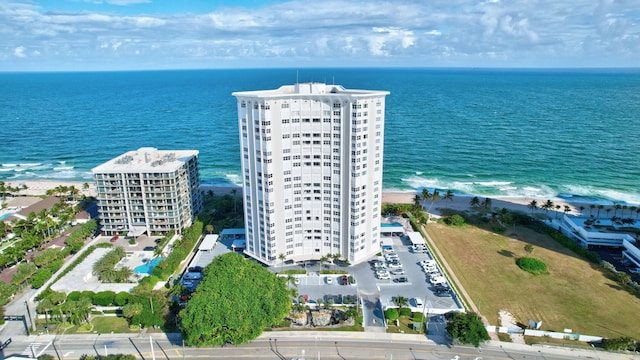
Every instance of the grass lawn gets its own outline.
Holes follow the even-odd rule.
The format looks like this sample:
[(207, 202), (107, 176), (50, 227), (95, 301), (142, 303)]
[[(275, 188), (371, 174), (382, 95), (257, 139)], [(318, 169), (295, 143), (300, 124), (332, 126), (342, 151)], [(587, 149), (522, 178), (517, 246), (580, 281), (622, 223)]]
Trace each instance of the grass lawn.
[(107, 316), (97, 316), (92, 319), (91, 322), (93, 326), (93, 332), (104, 334), (113, 332), (116, 333), (130, 333), (129, 327), (127, 322), (125, 318), (121, 317)]
[(399, 320), (399, 325), (397, 328), (395, 325), (395, 321), (388, 321), (387, 333), (395, 333), (414, 334), (418, 334), (422, 332), (418, 329), (414, 330), (413, 326), (416, 325), (424, 327), (424, 321), (413, 321), (412, 317), (406, 316), (401, 316), (397, 319)]
[[(498, 312), (502, 310), (510, 311), (521, 324), (528, 324), (529, 319), (543, 322), (541, 330), (561, 331), (566, 328), (572, 329), (573, 333), (613, 338), (623, 336), (640, 339), (640, 299), (621, 288), (619, 284), (605, 276), (590, 263), (579, 258), (547, 236), (523, 227), (508, 228), (505, 237), (470, 225), (460, 228), (437, 223), (428, 224), (427, 231), (480, 311), (492, 325), (499, 325)], [(536, 276), (519, 269), (515, 262), (518, 257), (528, 256), (523, 247), (528, 243), (535, 247), (531, 256), (540, 259), (547, 265), (549, 274)]]

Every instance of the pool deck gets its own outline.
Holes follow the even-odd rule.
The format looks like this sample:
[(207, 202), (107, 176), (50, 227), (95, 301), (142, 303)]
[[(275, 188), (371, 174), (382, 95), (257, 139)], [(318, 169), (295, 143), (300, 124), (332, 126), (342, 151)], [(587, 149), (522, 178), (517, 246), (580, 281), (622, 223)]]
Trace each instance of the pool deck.
[[(134, 281), (130, 283), (103, 283), (99, 281), (97, 277), (92, 274), (93, 264), (113, 249), (105, 248), (96, 248), (87, 258), (66, 275), (52, 285), (52, 290), (68, 292), (75, 291), (89, 291), (98, 292), (107, 290), (117, 292), (123, 291), (128, 292), (138, 284), (135, 280), (135, 276), (130, 280)], [(153, 251), (127, 251), (127, 256), (120, 261), (116, 266), (116, 268), (124, 266), (134, 269), (135, 267), (144, 264), (143, 259), (151, 260), (153, 256)]]

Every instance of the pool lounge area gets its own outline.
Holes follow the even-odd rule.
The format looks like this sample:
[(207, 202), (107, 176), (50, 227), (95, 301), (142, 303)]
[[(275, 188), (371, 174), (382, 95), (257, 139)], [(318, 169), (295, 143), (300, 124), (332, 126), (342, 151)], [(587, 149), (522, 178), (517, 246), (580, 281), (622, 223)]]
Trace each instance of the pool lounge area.
[(154, 258), (151, 260), (146, 262), (141, 265), (135, 267), (134, 269), (134, 273), (137, 274), (144, 274), (151, 275), (152, 273), (153, 268), (157, 266), (163, 259), (162, 257), (156, 257), (158, 258)]

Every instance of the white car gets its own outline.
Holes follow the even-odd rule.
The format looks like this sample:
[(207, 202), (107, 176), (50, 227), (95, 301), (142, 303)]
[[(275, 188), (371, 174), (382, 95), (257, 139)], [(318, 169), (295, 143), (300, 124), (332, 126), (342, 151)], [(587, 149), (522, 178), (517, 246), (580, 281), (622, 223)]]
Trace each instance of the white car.
[(405, 275), (405, 271), (401, 268), (397, 269), (394, 269), (390, 271), (391, 274), (396, 275)]
[(378, 274), (376, 275), (378, 279), (383, 280), (387, 280), (391, 279), (391, 277), (389, 273), (387, 272), (383, 274)]
[(333, 277), (327, 276), (326, 279), (326, 283), (329, 284), (333, 284)]
[(388, 265), (389, 268), (395, 268), (395, 269), (403, 267), (402, 266), (402, 264), (398, 262), (390, 262)]
[(417, 263), (422, 266), (432, 265), (430, 266), (435, 266), (436, 264), (435, 260), (423, 260)]
[(415, 307), (422, 307), (424, 306), (423, 302), (420, 298), (414, 297), (412, 300), (413, 304), (414, 302)]

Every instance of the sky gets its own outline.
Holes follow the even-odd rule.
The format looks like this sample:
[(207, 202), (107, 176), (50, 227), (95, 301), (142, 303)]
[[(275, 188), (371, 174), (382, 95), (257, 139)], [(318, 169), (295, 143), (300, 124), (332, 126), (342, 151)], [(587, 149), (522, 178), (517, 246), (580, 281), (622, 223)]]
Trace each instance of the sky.
[(57, 0), (37, 1), (0, 0), (0, 71), (93, 71), (175, 69), (349, 67), (374, 67), (561, 68), (640, 67), (640, 0), (415, 0), (369, 0), (279, 0)]

